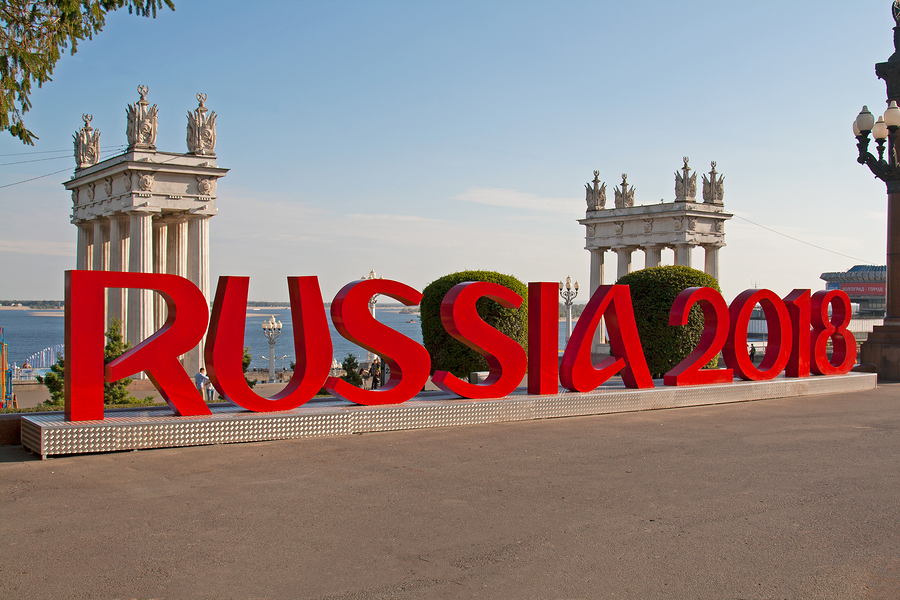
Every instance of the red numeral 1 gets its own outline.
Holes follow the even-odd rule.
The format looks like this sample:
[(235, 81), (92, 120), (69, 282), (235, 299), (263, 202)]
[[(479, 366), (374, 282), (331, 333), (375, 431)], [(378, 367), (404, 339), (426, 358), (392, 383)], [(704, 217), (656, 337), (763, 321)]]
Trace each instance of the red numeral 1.
[(796, 289), (783, 299), (788, 310), (792, 327), (792, 336), (791, 353), (785, 368), (785, 377), (810, 377), (810, 327), (811, 323), (810, 302), (810, 289)]

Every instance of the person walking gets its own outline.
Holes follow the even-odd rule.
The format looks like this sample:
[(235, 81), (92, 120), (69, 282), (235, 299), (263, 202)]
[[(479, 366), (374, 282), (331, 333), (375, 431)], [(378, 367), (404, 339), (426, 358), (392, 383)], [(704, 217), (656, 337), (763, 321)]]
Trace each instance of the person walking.
[(751, 362), (755, 364), (755, 360), (756, 350), (755, 345), (751, 344), (749, 352), (749, 357), (751, 361)]
[(207, 399), (207, 390), (210, 385), (210, 381), (206, 373), (205, 368), (201, 368), (198, 373), (194, 376), (195, 382), (196, 387), (202, 398)]
[(370, 368), (370, 373), (372, 377), (372, 382), (371, 389), (376, 390), (380, 385), (381, 379), (381, 371), (382, 367), (378, 356), (376, 356)]

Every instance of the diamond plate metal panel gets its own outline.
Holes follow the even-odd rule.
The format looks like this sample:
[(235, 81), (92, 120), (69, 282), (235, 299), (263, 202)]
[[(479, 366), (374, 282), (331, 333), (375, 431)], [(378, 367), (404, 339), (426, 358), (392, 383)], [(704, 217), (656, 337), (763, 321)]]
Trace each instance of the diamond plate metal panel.
[(844, 376), (795, 379), (780, 378), (762, 382), (737, 381), (732, 384), (685, 387), (664, 387), (659, 380), (655, 389), (627, 390), (618, 380), (586, 393), (575, 393), (560, 389), (555, 395), (529, 396), (521, 389), (506, 398), (487, 400), (469, 400), (446, 394), (424, 394), (401, 405), (357, 406), (337, 399), (307, 404), (294, 410), (277, 413), (253, 413), (231, 405), (211, 406), (212, 416), (178, 417), (164, 410), (139, 409), (112, 413), (102, 421), (65, 423), (62, 415), (37, 414), (22, 416), (22, 445), (42, 456), (84, 453), (346, 435), (357, 433), (440, 427), (651, 410), (863, 390), (876, 388), (876, 374), (853, 373)]

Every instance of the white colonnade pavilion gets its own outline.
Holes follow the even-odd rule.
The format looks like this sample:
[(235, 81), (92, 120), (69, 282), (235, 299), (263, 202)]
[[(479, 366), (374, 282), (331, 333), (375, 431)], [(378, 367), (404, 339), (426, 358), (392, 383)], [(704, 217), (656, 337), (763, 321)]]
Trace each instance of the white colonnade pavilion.
[[(692, 250), (699, 246), (705, 250), (704, 271), (719, 280), (719, 249), (725, 245), (724, 222), (734, 216), (723, 211), (724, 177), (715, 171), (716, 163), (712, 161), (710, 174), (703, 176), (702, 202), (696, 201), (697, 173), (692, 174), (685, 156), (683, 168), (675, 172), (675, 198), (673, 202), (661, 201), (657, 204), (635, 205), (634, 200), (635, 189), (627, 182), (627, 175), (622, 175), (621, 187), (615, 187), (615, 203), (613, 208), (606, 208), (606, 184), (599, 181), (599, 171), (594, 171), (594, 181), (586, 185), (587, 208), (585, 218), (578, 221), (586, 227), (586, 248), (590, 253), (590, 291), (592, 295), (604, 282), (605, 254), (611, 250), (617, 254), (617, 279), (632, 271), (632, 254), (639, 250), (645, 253), (645, 267), (660, 266), (663, 249), (674, 249), (674, 264), (692, 267)], [(601, 331), (595, 343), (603, 341)]]
[[(216, 214), (216, 181), (229, 170), (217, 166), (215, 155), (215, 113), (204, 106), (206, 96), (198, 93), (199, 106), (188, 114), (187, 138), (188, 152), (183, 154), (159, 151), (155, 147), (158, 108), (146, 100), (148, 88), (139, 86), (139, 101), (127, 107), (127, 150), (123, 153), (99, 162), (99, 131), (91, 128), (91, 115), (84, 115), (84, 126), (75, 135), (75, 175), (63, 185), (71, 191), (73, 206), (71, 220), (78, 228), (76, 269), (174, 274), (190, 279), (209, 301), (210, 296), (209, 249), (209, 219)], [(117, 319), (124, 323), (125, 340), (135, 345), (153, 334), (166, 320), (166, 308), (163, 299), (151, 290), (129, 289), (109, 289), (107, 297), (108, 322)], [(203, 365), (202, 343), (184, 356), (183, 364), (191, 375)]]

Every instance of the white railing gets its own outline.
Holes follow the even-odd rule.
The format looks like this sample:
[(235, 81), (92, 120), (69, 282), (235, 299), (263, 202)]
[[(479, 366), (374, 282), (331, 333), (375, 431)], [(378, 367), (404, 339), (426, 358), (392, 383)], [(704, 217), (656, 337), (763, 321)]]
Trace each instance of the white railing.
[(13, 380), (26, 381), (33, 380), (39, 375), (44, 376), (50, 369), (50, 367), (56, 363), (58, 356), (63, 356), (65, 351), (64, 344), (56, 344), (31, 355), (27, 358), (21, 367), (13, 365)]
[(28, 357), (25, 362), (32, 368), (39, 369), (48, 369), (57, 362), (57, 357), (64, 355), (65, 349), (64, 344), (57, 344), (44, 349)]
[[(862, 318), (854, 317), (851, 321), (848, 329), (856, 338), (858, 334), (867, 334), (872, 332), (874, 327), (883, 325), (883, 318)], [(763, 319), (752, 319), (749, 321), (748, 334), (751, 337), (756, 337), (767, 338), (767, 322)]]

